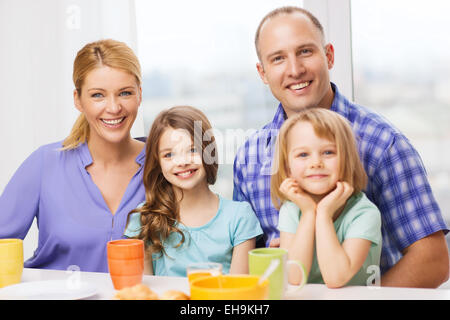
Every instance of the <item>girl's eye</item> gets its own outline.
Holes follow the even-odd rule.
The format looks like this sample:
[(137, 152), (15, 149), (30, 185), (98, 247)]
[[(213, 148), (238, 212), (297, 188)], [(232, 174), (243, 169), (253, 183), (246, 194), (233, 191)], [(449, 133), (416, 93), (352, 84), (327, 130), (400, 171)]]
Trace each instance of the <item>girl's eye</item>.
[(324, 154), (327, 155), (334, 155), (335, 153), (335, 151), (331, 150), (328, 150), (324, 151)]
[(100, 98), (104, 96), (100, 93), (95, 93), (90, 96), (94, 98)]
[(167, 153), (166, 153), (162, 156), (165, 158), (171, 158), (173, 155), (173, 153), (169, 152)]
[(297, 157), (307, 157), (308, 155), (308, 153), (304, 152), (302, 152), (298, 154)]
[(190, 153), (197, 153), (197, 148), (196, 147), (192, 147), (190, 151), (192, 152)]

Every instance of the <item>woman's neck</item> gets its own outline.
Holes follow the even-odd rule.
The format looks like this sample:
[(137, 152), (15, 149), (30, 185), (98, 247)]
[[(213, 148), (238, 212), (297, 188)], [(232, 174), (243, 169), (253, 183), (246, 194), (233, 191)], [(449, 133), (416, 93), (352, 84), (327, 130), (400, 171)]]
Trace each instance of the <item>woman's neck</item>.
[(93, 161), (97, 164), (112, 165), (123, 162), (129, 160), (130, 156), (134, 156), (136, 152), (136, 143), (140, 143), (130, 137), (118, 143), (108, 143), (104, 141), (100, 141), (94, 138), (88, 140), (88, 147), (92, 157)]

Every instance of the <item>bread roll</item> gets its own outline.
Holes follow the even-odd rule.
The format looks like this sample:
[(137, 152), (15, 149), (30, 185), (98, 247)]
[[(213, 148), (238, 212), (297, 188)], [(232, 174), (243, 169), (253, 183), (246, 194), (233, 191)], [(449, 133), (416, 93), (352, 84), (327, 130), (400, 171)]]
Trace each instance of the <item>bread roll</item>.
[(161, 295), (161, 299), (164, 300), (188, 300), (191, 298), (183, 292), (176, 290), (168, 290)]
[(114, 298), (118, 300), (158, 300), (158, 295), (144, 284), (139, 284), (132, 287), (127, 287), (122, 289), (116, 293)]

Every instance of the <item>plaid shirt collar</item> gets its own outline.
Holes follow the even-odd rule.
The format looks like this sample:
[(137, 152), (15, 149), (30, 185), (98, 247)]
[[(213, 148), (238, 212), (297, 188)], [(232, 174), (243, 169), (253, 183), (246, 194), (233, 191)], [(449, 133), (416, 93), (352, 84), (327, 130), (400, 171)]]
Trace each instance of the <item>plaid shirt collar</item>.
[[(273, 120), (264, 128), (268, 130), (268, 134), (266, 144), (268, 147), (273, 137), (276, 138), (279, 130), (287, 118), (287, 116), (281, 103), (280, 103), (273, 119)], [(340, 93), (337, 87), (334, 83), (330, 82), (332, 89), (334, 92), (334, 98), (330, 109), (343, 115), (344, 117), (346, 113), (345, 106), (350, 102), (342, 95)]]

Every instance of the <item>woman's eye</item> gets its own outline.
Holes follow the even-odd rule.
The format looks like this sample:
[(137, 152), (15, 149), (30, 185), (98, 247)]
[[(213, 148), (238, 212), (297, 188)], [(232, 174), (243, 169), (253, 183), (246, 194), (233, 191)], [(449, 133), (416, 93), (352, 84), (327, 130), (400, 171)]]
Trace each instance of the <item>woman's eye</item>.
[(128, 91), (124, 91), (120, 93), (120, 96), (127, 96), (132, 95), (132, 92)]
[(90, 96), (94, 98), (100, 98), (104, 96), (100, 93), (95, 93)]

